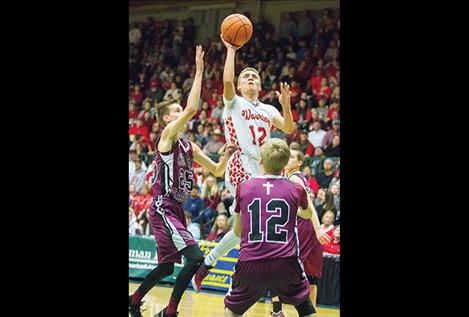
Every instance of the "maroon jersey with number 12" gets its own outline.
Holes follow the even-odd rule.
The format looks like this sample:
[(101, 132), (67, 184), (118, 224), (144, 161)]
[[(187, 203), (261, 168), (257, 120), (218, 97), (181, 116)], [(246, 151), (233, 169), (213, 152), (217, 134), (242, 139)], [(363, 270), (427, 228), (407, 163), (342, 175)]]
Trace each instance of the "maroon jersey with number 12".
[(235, 212), (240, 212), (242, 229), (239, 262), (268, 259), (275, 259), (299, 256), (299, 248), (297, 224), (297, 213), (299, 206), (304, 209), (308, 207), (307, 193), (301, 186), (290, 181), (286, 177), (271, 175), (267, 175), (260, 177), (255, 177), (240, 184), (237, 189), (235, 205)]

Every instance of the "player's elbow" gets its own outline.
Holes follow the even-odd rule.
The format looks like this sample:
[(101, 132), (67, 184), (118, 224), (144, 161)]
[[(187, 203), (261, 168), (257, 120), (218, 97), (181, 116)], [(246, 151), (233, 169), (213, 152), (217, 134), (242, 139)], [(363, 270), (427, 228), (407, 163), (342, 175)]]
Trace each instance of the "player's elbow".
[(293, 125), (291, 126), (284, 126), (282, 130), (286, 133), (289, 134), (293, 133), (294, 130)]
[(309, 208), (305, 210), (300, 210), (302, 211), (298, 212), (298, 216), (304, 219), (311, 219), (312, 217), (312, 210)]
[(235, 226), (233, 231), (236, 236), (239, 237), (241, 236), (241, 228), (237, 226)]
[(189, 115), (194, 116), (197, 112), (197, 104), (191, 105), (193, 104), (188, 104), (185, 110)]
[(223, 166), (219, 166), (214, 172), (215, 173), (213, 173), (215, 177), (223, 177), (225, 173), (225, 168)]

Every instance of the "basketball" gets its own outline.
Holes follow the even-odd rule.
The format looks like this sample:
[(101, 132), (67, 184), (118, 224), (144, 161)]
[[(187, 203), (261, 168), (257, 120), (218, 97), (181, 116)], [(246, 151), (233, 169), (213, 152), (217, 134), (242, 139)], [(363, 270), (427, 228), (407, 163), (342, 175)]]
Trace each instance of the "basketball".
[(233, 14), (226, 17), (223, 21), (221, 25), (221, 33), (224, 40), (233, 45), (238, 47), (243, 45), (249, 41), (253, 33), (253, 29), (251, 21), (245, 16), (241, 14)]

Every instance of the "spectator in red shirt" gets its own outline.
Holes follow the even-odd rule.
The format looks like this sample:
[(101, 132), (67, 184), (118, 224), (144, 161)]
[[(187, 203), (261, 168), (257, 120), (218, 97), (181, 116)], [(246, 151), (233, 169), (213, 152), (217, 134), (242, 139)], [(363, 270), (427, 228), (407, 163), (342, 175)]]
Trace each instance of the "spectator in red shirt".
[(335, 216), (333, 212), (329, 210), (327, 210), (322, 217), (322, 222), (320, 230), (324, 233), (328, 234), (330, 237), (332, 241), (333, 239), (333, 233), (335, 228), (333, 223), (334, 223)]
[(306, 165), (303, 169), (303, 172), (308, 182), (309, 187), (312, 189), (315, 195), (317, 194), (320, 187), (316, 180), (312, 176), (311, 168), (310, 167)]
[(216, 218), (213, 225), (211, 230), (207, 238), (208, 241), (212, 241), (219, 242), (230, 229), (229, 227), (228, 220), (228, 216), (225, 214), (218, 214)]
[(340, 110), (340, 106), (338, 102), (333, 102), (330, 107), (327, 113), (327, 121), (329, 121), (333, 120), (333, 113), (335, 112), (339, 112)]
[(147, 212), (151, 204), (152, 197), (149, 193), (149, 189), (150, 187), (148, 183), (144, 183), (146, 184), (143, 184), (140, 190), (140, 194), (136, 194), (134, 197), (134, 203), (133, 207), (135, 215), (136, 215), (138, 220), (146, 217), (145, 212)]
[(340, 255), (340, 225), (338, 225), (333, 232), (333, 240), (323, 245), (323, 252)]
[(340, 68), (340, 67), (338, 63), (336, 58), (334, 58), (329, 64), (327, 68), (327, 72), (330, 76), (335, 77), (337, 73), (337, 72)]
[(319, 70), (322, 77), (324, 74), (324, 68), (325, 68), (324, 64), (324, 60), (322, 58), (318, 60), (318, 65), (314, 68), (313, 69), (313, 74), (317, 74), (317, 73)]
[(218, 94), (215, 90), (212, 94), (211, 98), (207, 101), (207, 102), (209, 109), (214, 109), (216, 107), (218, 98)]
[(293, 105), (297, 103), (300, 99), (300, 98), (302, 91), (301, 87), (298, 85), (298, 81), (296, 79), (292, 79), (291, 81), (291, 85), (290, 89), (291, 93), (291, 104)]
[(141, 135), (147, 138), (149, 138), (149, 132), (147, 127), (143, 125), (143, 120), (141, 119), (137, 119), (136, 124), (135, 126), (131, 127), (131, 129), (129, 131), (129, 135)]
[(148, 145), (148, 155), (154, 155), (155, 153), (156, 143), (157, 133), (152, 131), (150, 133)]
[(321, 85), (319, 89), (317, 89), (317, 86), (313, 91), (313, 95), (317, 102), (321, 101), (319, 100), (323, 100), (327, 103), (332, 94), (332, 90), (328, 85), (327, 79), (324, 77), (322, 77)]
[(148, 131), (151, 131), (153, 124), (155, 120), (153, 119), (150, 111), (145, 111), (143, 117), (142, 121), (144, 126), (146, 127)]
[(320, 69), (316, 69), (311, 78), (309, 84), (310, 84), (310, 88), (313, 93), (314, 94), (318, 94), (320, 91), (322, 82), (325, 77), (323, 76), (321, 71)]
[(129, 105), (129, 119), (136, 120), (138, 115), (138, 112), (136, 108), (135, 102), (130, 102)]
[(299, 143), (300, 147), (300, 151), (304, 153), (306, 157), (312, 157), (314, 154), (314, 146), (309, 142), (308, 137), (308, 132), (304, 130), (301, 130), (300, 134)]
[(212, 85), (212, 81), (208, 80), (207, 80), (202, 90), (201, 96), (202, 102), (205, 101), (207, 101), (211, 99), (213, 91), (214, 90)]

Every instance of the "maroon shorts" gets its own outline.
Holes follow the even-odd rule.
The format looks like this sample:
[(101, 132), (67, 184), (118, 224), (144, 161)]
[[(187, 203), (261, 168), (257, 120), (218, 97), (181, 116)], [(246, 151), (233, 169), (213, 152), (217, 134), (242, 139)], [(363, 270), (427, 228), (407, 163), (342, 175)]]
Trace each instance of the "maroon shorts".
[(310, 291), (308, 281), (298, 258), (294, 257), (289, 258), (260, 260), (252, 261), (238, 262), (235, 268), (235, 272), (232, 278), (232, 283), (224, 301), (226, 307), (236, 314), (242, 315), (252, 306), (269, 290), (277, 295), (282, 303), (289, 304), (296, 306), (303, 303), (308, 299)]
[(154, 197), (154, 199), (150, 207), (149, 216), (150, 223), (156, 240), (157, 248), (158, 263), (181, 263), (181, 255), (180, 251), (186, 247), (196, 243), (192, 235), (187, 229), (184, 212), (180, 204), (165, 197), (161, 196)]
[(319, 243), (313, 247), (309, 252), (306, 257), (303, 261), (303, 264), (306, 275), (311, 276), (318, 278), (321, 278), (323, 269), (323, 252), (322, 247)]

